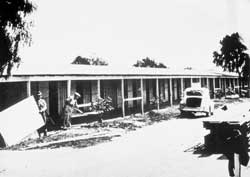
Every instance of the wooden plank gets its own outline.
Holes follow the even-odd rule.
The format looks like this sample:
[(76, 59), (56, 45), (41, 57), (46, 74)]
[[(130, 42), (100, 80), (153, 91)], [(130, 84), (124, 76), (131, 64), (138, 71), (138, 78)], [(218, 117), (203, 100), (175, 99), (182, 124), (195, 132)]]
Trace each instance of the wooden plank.
[(124, 99), (124, 101), (128, 101), (141, 100), (143, 98), (141, 97), (136, 97), (132, 98), (128, 98)]
[(235, 173), (235, 177), (241, 177), (241, 168), (240, 159), (240, 155), (236, 153), (234, 153), (234, 159)]
[(2, 135), (6, 144), (9, 146), (16, 144), (24, 138), (31, 133), (35, 131), (39, 128), (44, 125), (43, 119), (39, 113), (38, 107), (33, 96), (31, 96), (27, 98), (10, 107), (6, 109), (0, 113), (0, 132)]
[(91, 102), (88, 103), (80, 104), (78, 104), (79, 109), (80, 108), (82, 108), (91, 106)]

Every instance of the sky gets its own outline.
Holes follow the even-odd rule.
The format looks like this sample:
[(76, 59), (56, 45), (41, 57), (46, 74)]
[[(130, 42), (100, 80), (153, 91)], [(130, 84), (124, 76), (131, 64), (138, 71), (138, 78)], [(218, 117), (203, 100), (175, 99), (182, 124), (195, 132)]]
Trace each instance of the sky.
[(122, 0), (107, 0), (103, 1), (99, 0), (33, 0), (38, 9), (29, 17), (34, 20), (34, 26), (31, 31), (33, 36), (33, 41), (32, 45), (21, 50), (22, 62), (32, 64), (36, 63), (47, 64), (59, 63), (66, 64), (72, 62), (77, 56), (88, 57), (99, 57), (104, 59), (112, 66), (122, 67), (127, 66), (131, 66), (143, 58), (148, 57), (171, 67), (184, 67), (189, 66), (207, 68), (213, 67), (212, 59), (212, 52), (219, 49), (219, 41), (227, 34), (238, 31), (243, 38), (246, 45), (250, 48), (250, 25), (248, 17), (250, 17), (250, 0), (211, 0), (207, 1), (195, 0)]

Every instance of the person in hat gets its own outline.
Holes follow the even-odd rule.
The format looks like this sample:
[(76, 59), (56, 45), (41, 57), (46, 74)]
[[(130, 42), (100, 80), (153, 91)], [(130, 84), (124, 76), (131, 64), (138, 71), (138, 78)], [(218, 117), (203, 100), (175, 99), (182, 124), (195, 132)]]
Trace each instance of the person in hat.
[(63, 123), (63, 128), (70, 128), (71, 126), (71, 120), (72, 114), (74, 110), (80, 113), (84, 113), (78, 108), (77, 100), (82, 96), (79, 93), (75, 92), (73, 96), (68, 97), (65, 102), (63, 109), (63, 117), (62, 115)]
[(37, 96), (37, 104), (39, 109), (39, 113), (40, 113), (43, 119), (44, 123), (44, 125), (40, 128), (37, 130), (39, 137), (40, 139), (41, 137), (42, 132), (45, 135), (43, 136), (47, 136), (47, 119), (46, 114), (47, 106), (46, 102), (42, 97), (42, 92), (40, 91), (38, 91)]

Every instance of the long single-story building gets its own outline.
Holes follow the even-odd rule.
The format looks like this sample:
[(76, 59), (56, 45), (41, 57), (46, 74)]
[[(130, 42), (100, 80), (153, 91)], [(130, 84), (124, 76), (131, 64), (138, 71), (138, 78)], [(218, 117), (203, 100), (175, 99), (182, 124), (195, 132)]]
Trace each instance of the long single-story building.
[(238, 78), (236, 74), (232, 73), (205, 71), (201, 71), (192, 69), (185, 69), (179, 70), (175, 69), (155, 68), (138, 68), (134, 67), (128, 68), (118, 68), (107, 66), (73, 65), (72, 64), (64, 67), (60, 66), (50, 68), (42, 66), (40, 67), (22, 67), (15, 71), (8, 79), (0, 78), (0, 111), (1, 111), (21, 100), (29, 96), (34, 95), (40, 90), (48, 105), (48, 112), (55, 121), (60, 119), (60, 115), (66, 98), (76, 92), (80, 93), (82, 97), (77, 101), (83, 111), (87, 114), (91, 102), (95, 102), (100, 97), (105, 98), (109, 97), (112, 98), (112, 106), (115, 108), (112, 113), (116, 116), (124, 116), (138, 112), (144, 113), (146, 111), (153, 109), (158, 109), (175, 104), (179, 103), (184, 89), (198, 83), (203, 87), (209, 88), (211, 95), (213, 99), (215, 90), (219, 88), (224, 92), (227, 87), (237, 88), (239, 84)]

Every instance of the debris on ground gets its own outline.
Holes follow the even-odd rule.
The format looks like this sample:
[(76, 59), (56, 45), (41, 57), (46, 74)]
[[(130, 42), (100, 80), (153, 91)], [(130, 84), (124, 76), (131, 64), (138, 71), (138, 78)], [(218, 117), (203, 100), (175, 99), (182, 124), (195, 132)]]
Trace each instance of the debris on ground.
[[(104, 142), (112, 141), (114, 138), (119, 137), (128, 132), (136, 130), (149, 125), (163, 121), (167, 121), (171, 119), (177, 119), (180, 113), (177, 104), (176, 106), (168, 107), (164, 109), (158, 110), (153, 110), (148, 112), (143, 115), (139, 114), (135, 114), (124, 118), (119, 118), (108, 120), (101, 122), (96, 122), (73, 125), (71, 129), (63, 130), (50, 131), (47, 137), (40, 139), (37, 137), (32, 137), (28, 138), (20, 143), (3, 149), (6, 150), (24, 150), (39, 149), (43, 149), (68, 148), (82, 148), (95, 145)], [(233, 101), (231, 100), (221, 99), (219, 100), (215, 100), (215, 107), (220, 108), (226, 104), (237, 104), (243, 101), (240, 99)]]

